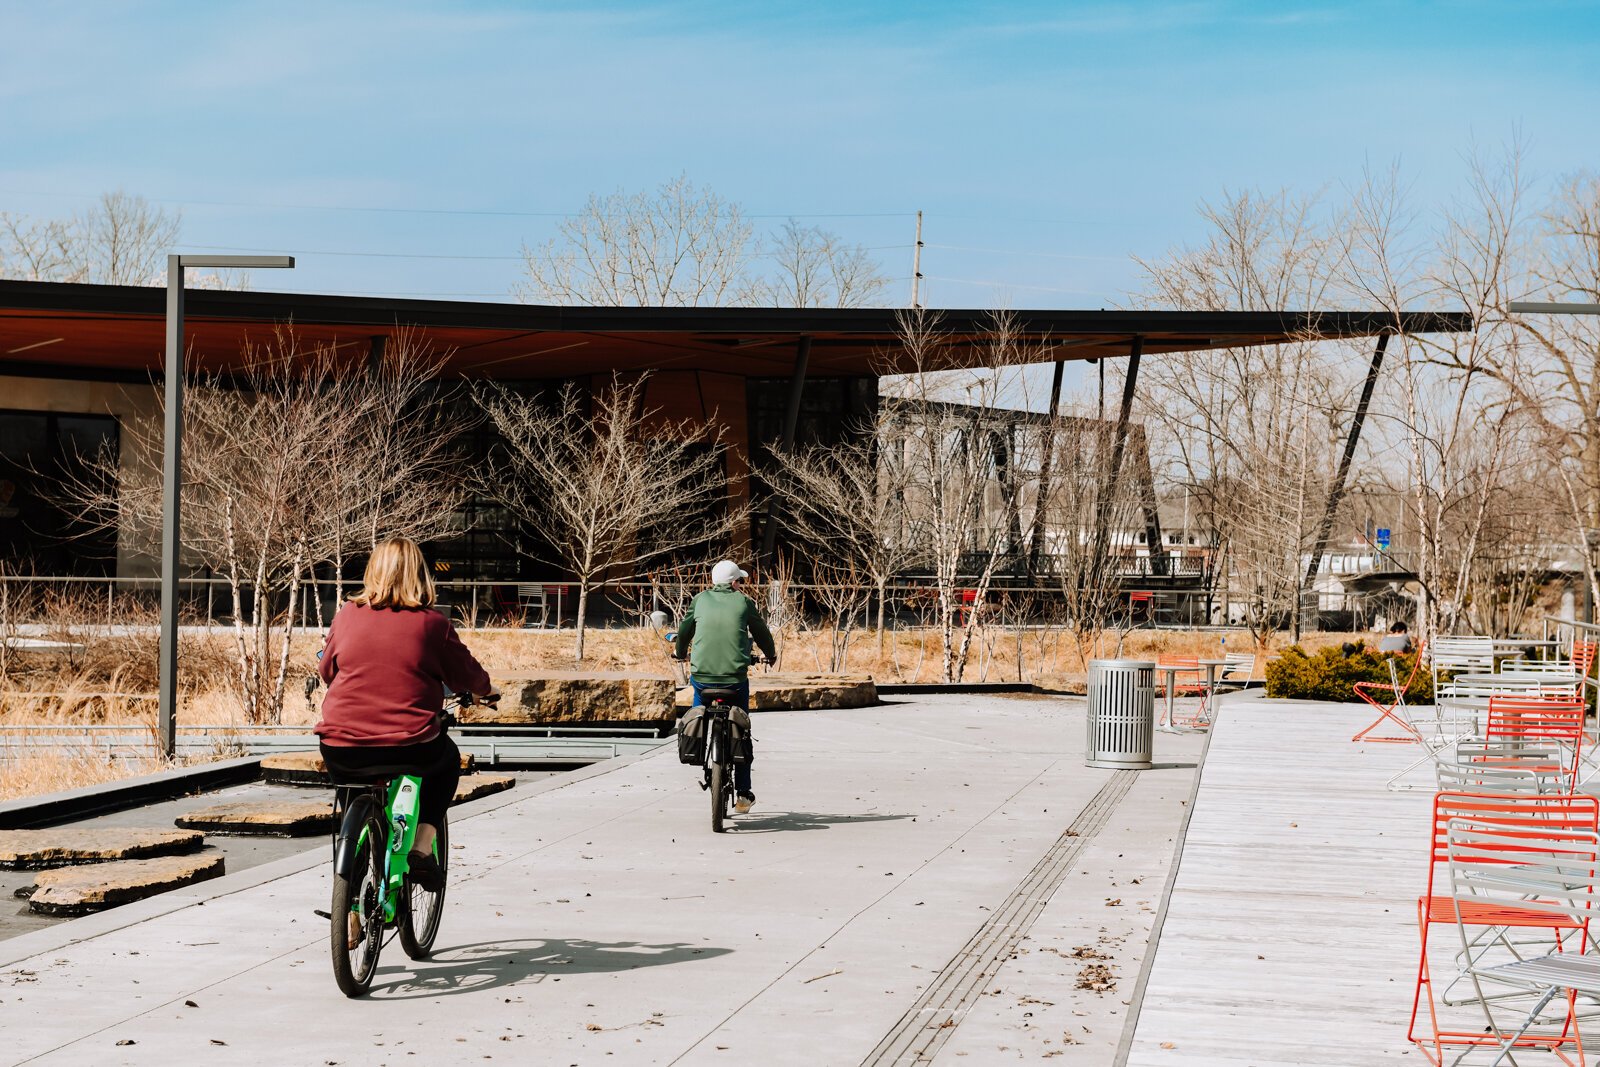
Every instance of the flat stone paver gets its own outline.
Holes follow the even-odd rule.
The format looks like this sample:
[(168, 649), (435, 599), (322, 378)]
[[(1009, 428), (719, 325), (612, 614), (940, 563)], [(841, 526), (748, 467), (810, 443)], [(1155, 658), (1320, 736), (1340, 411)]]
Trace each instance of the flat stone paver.
[(253, 801), (234, 801), (197, 809), (178, 817), (175, 822), (179, 827), (218, 833), (297, 837), (332, 832), (333, 798), (329, 797), (314, 799), (284, 799)]
[(38, 872), (29, 904), (31, 909), (49, 914), (78, 914), (137, 901), (184, 886), (221, 876), (224, 872), (224, 858), (213, 851), (209, 853), (113, 861), (86, 866), (63, 867)]
[(143, 827), (94, 828), (80, 827), (60, 827), (46, 829), (0, 830), (0, 869), (17, 870), (142, 858), (191, 852), (200, 849), (205, 841), (198, 831)]
[[(414, 964), (391, 946), (369, 997), (356, 1005), (338, 995), (327, 963), (326, 920), (330, 884), (326, 855), (310, 854), (0, 944), (0, 992), (8, 1052), (21, 1063), (169, 1064), (177, 1062), (396, 1064), (502, 1061), (547, 1064), (857, 1064), (867, 1058), (979, 933), (1059, 851), (1065, 832), (1110, 785), (1126, 805), (1145, 787), (1082, 765), (1083, 713), (1080, 701), (941, 696), (880, 708), (761, 717), (756, 728), (758, 809), (722, 836), (709, 832), (709, 801), (669, 745), (647, 756), (537, 783), (480, 802), (452, 824), (451, 891), (434, 960)], [(1139, 859), (1119, 881), (1152, 868), (1146, 856), (1169, 846), (1172, 828), (1119, 819), (1119, 803), (1075, 862), (1120, 838)], [(1103, 879), (1065, 863), (1051, 904), (1065, 893), (1107, 896)], [(1158, 737), (1158, 760), (1192, 764), (1198, 738)], [(1078, 937), (1045, 907), (1029, 936)], [(1148, 797), (1152, 815), (1165, 806), (1160, 789)], [(981, 1019), (967, 998), (960, 1018)], [(1172, 768), (1175, 783), (1193, 771)]]
[[(272, 783), (317, 786), (328, 786), (331, 782), (327, 767), (319, 752), (314, 750), (270, 754), (262, 758), (260, 766), (263, 781)], [(461, 757), (461, 768), (463, 772), (471, 771), (475, 765), (475, 757), (470, 753), (463, 753)]]

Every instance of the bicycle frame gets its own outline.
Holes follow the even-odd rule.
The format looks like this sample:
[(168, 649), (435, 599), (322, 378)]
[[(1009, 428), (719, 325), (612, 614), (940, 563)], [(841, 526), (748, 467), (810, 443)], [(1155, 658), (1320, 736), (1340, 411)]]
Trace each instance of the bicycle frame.
[(339, 803), (347, 793), (357, 793), (344, 809), (335, 843), (335, 870), (341, 877), (354, 878), (361, 847), (366, 844), (368, 812), (383, 797), (384, 820), (388, 828), (385, 852), (385, 877), (380, 890), (380, 902), (386, 924), (395, 920), (406, 874), (409, 870), (409, 853), (415, 840), (421, 779), (411, 775), (398, 775), (388, 781), (387, 787), (377, 784), (359, 788), (341, 788), (336, 797), (336, 818), (339, 814)]

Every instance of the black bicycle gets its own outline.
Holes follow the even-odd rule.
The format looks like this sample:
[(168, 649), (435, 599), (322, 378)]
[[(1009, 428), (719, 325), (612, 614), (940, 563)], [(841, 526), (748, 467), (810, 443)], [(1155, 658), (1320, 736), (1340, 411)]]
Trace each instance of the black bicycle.
[[(337, 985), (348, 998), (368, 992), (388, 931), (395, 931), (409, 959), (427, 959), (438, 934), (447, 887), (443, 877), (437, 890), (427, 890), (409, 875), (409, 855), (416, 835), (421, 779), (404, 767), (374, 767), (359, 779), (335, 782), (333, 894), (329, 913), (332, 963)], [(447, 818), (440, 820), (432, 852), (443, 876), (448, 873), (449, 841)], [(471, 694), (455, 694), (456, 710), (473, 705)], [(443, 731), (455, 723), (449, 710), (440, 717)]]
[(702, 688), (705, 741), (704, 777), (701, 786), (709, 792), (712, 806), (711, 825), (714, 833), (722, 833), (734, 801), (734, 772), (735, 742), (730, 713), (737, 706), (733, 702), (737, 690), (712, 687)]

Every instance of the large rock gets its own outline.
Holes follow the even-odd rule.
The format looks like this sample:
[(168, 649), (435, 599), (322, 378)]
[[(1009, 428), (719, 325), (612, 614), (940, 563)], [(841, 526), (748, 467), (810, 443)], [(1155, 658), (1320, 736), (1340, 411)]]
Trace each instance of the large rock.
[[(281, 784), (324, 786), (332, 784), (326, 765), (318, 751), (308, 750), (274, 754), (262, 758), (260, 765), (263, 781)], [(464, 752), (461, 756), (461, 768), (464, 773), (471, 773), (475, 764), (474, 756)]]
[(179, 827), (213, 832), (243, 835), (296, 837), (331, 832), (334, 802), (328, 799), (238, 801), (220, 804), (194, 810), (174, 820)]
[(145, 898), (176, 888), (221, 876), (224, 872), (224, 860), (221, 854), (213, 852), (190, 856), (175, 856), (117, 861), (42, 871), (36, 876), (34, 889), (29, 902), (30, 910), (47, 914), (81, 914)]
[(51, 829), (0, 830), (0, 869), (28, 869), (172, 855), (198, 851), (204, 843), (203, 835), (197, 831), (153, 828), (107, 827), (103, 828), (64, 827)]
[(514, 776), (486, 774), (481, 773), (465, 777), (459, 782), (451, 804), (461, 804), (513, 788), (518, 781)]
[[(815, 710), (866, 707), (877, 704), (878, 698), (874, 680), (867, 675), (817, 674), (759, 674), (751, 676), (751, 711), (811, 709)], [(684, 687), (677, 692), (676, 707), (683, 708), (691, 706), (693, 699), (692, 688)]]
[(574, 672), (556, 672), (517, 678), (497, 678), (503, 694), (497, 708), (476, 705), (462, 710), (459, 717), (462, 723), (518, 725), (544, 724), (639, 723), (658, 725), (674, 720), (674, 684), (667, 676), (613, 672), (580, 673)]

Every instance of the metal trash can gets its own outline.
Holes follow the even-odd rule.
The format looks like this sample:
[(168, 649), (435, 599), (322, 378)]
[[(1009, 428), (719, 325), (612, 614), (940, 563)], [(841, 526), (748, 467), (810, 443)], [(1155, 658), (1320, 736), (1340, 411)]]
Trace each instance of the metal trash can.
[(1087, 723), (1086, 766), (1115, 769), (1149, 769), (1152, 765), (1155, 712), (1155, 663), (1148, 661), (1117, 659), (1094, 659), (1088, 663), (1087, 690), (1088, 706)]

